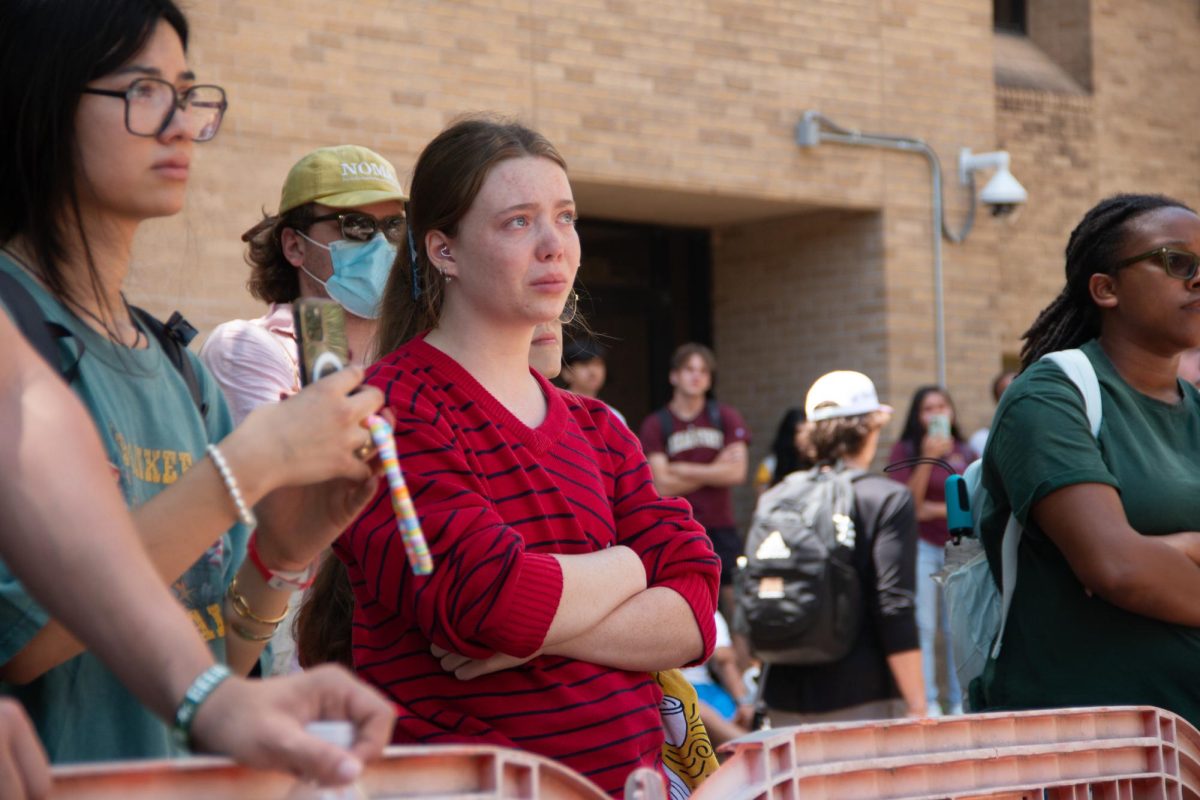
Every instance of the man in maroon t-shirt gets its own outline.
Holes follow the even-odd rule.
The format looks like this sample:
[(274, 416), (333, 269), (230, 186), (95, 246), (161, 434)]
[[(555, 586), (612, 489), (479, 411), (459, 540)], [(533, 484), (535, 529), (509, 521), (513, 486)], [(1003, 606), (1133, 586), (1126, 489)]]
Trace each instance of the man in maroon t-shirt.
[(695, 519), (704, 526), (722, 563), (721, 584), (721, 607), (727, 618), (732, 609), (733, 596), (732, 583), (736, 560), (742, 553), (743, 545), (734, 520), (731, 488), (745, 483), (747, 475), (749, 432), (739, 412), (731, 407), (707, 399), (716, 365), (714, 353), (703, 344), (689, 343), (679, 347), (672, 356), (669, 377), (674, 392), (668, 405), (644, 419), (639, 434), (658, 492), (664, 496), (683, 496), (692, 506)]

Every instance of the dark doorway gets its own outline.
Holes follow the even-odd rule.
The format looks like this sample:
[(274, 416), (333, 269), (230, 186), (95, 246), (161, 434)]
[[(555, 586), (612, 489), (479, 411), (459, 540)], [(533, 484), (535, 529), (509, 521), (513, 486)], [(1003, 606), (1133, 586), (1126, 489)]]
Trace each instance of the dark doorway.
[(712, 270), (709, 230), (705, 229), (676, 228), (605, 221), (582, 220), (579, 225), (583, 256), (578, 278), (581, 298), (580, 307), (607, 352), (608, 378), (600, 397), (624, 414), (634, 431), (649, 412), (669, 400), (667, 373), (670, 354), (676, 346), (689, 340), (712, 344), (711, 280)]

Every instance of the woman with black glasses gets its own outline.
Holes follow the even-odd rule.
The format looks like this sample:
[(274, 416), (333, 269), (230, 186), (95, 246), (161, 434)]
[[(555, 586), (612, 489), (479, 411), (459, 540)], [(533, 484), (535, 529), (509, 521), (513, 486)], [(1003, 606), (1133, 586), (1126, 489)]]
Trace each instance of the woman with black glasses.
[[(1200, 686), (1194, 676), (1200, 658), (1200, 458), (1200, 393), (1176, 376), (1180, 354), (1200, 344), (1200, 216), (1177, 200), (1155, 195), (1119, 195), (1102, 201), (1085, 215), (1066, 243), (1066, 286), (1024, 336), (1023, 370), (1001, 398), (984, 456), (982, 482), (993, 500), (983, 507), (982, 536), (994, 576), (1000, 577), (1001, 545), (1010, 513), (1025, 527), (1017, 554), (1016, 588), (999, 655), (970, 688), (973, 709), (999, 709), (1132, 704), (1165, 707), (1200, 725)], [(1097, 376), (1103, 416), (1098, 436), (1092, 434), (1081, 393), (1055, 364), (1039, 360), (1045, 353), (1080, 347)]]
[[(158, 757), (176, 752), (173, 742), (187, 743), (194, 714), (229, 676), (251, 671), (293, 591), (306, 584), (315, 558), (373, 493), (378, 466), (354, 456), (371, 439), (361, 423), (381, 405), (381, 393), (369, 388), (350, 396), (362, 376), (356, 367), (329, 377), (289, 401), (252, 414), (236, 431), (216, 384), (192, 353), (175, 347), (127, 305), (123, 292), (135, 232), (145, 220), (173, 215), (182, 208), (195, 143), (215, 137), (227, 105), (220, 87), (198, 85), (185, 57), (188, 23), (171, 0), (14, 0), (0, 4), (0, 237), (1, 309), (25, 325), (25, 335), (53, 333), (46, 359), (71, 382), (102, 436), (112, 478), (131, 508), (151, 560), (211, 647), (217, 662), (196, 677), (176, 713), (175, 736), (35, 602), (4, 565), (0, 565), (0, 688), (24, 703), (53, 762)], [(71, 442), (30, 441), (28, 447), (60, 448), (71, 459)], [(21, 434), (22, 420), (6, 419), (4, 430)], [(86, 495), (60, 501), (88, 504)]]

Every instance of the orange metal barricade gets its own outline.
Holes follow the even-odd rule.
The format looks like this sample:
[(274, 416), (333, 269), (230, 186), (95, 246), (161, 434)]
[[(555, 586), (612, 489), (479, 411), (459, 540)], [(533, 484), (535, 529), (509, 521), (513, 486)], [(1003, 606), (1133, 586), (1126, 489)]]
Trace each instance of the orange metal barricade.
[[(54, 768), (54, 798), (85, 800), (211, 800), (252, 798), (264, 800), (503, 800), (607, 800), (608, 796), (579, 774), (551, 760), (525, 752), (486, 746), (407, 746), (389, 748), (382, 759), (371, 762), (354, 788), (320, 791), (285, 774), (245, 769), (225, 759), (211, 758), (93, 764)], [(627, 782), (627, 800), (667, 800), (661, 775), (655, 770), (641, 769), (631, 774)]]
[(1113, 707), (984, 714), (932, 719), (810, 725), (755, 733), (731, 743), (723, 749), (733, 754), (693, 797), (698, 800), (916, 800), (920, 798), (1052, 800), (1150, 798), (1200, 798), (1200, 733), (1177, 715), (1150, 707)]
[[(1131, 800), (1200, 800), (1200, 732), (1176, 715), (1151, 707), (1112, 707), (983, 714), (931, 719), (813, 725), (758, 732), (726, 745), (729, 759), (693, 795), (694, 800)], [(56, 767), (54, 797), (88, 800), (208, 800), (249, 797), (270, 800), (393, 800), (602, 800), (607, 796), (582, 776), (550, 760), (524, 752), (484, 746), (391, 747), (382, 759), (371, 763), (355, 789), (322, 795), (287, 775), (243, 769), (226, 760), (214, 758)], [(653, 770), (638, 770), (627, 780), (627, 800), (667, 800), (661, 775)]]

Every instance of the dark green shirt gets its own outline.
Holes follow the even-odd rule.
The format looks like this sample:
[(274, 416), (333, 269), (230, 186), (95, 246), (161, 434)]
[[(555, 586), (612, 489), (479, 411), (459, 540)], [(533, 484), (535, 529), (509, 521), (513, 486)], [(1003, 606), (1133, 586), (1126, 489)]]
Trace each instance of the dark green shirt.
[(971, 693), (982, 708), (1005, 709), (1130, 704), (1147, 704), (1171, 710), (1200, 726), (1200, 629), (1166, 623), (1120, 609), (1086, 591), (1059, 550), (1030, 518), (1030, 509), (1045, 496), (1065, 486), (1083, 483), (1104, 483), (1116, 487), (1130, 525), (1145, 536), (1200, 529), (1200, 393), (1180, 380), (1182, 399), (1172, 405), (1135, 391), (1120, 377), (1095, 340), (1082, 346), (1096, 370), (1101, 390), (1103, 419), (1098, 441), (1091, 435), (1081, 394), (1054, 363), (1034, 364), (1015, 380), (1001, 399), (984, 457), (982, 481), (992, 500), (983, 507), (982, 537), (994, 575), (1000, 572), (1000, 542), (1010, 510), (1026, 528), (1019, 548), (1017, 582), (1000, 657), (988, 666)]

